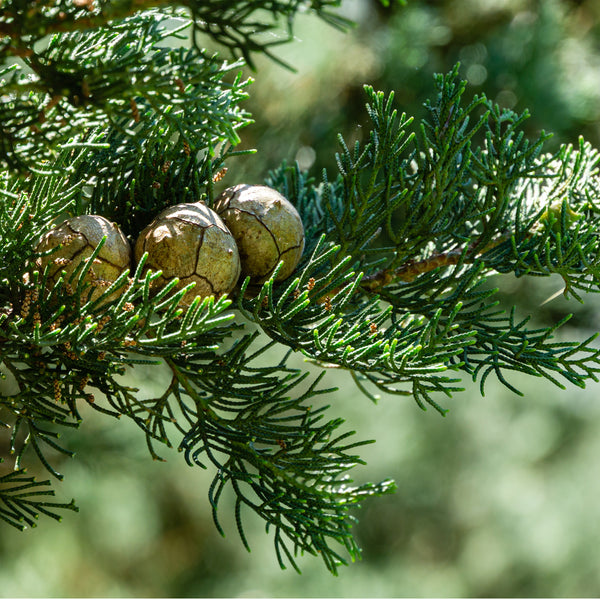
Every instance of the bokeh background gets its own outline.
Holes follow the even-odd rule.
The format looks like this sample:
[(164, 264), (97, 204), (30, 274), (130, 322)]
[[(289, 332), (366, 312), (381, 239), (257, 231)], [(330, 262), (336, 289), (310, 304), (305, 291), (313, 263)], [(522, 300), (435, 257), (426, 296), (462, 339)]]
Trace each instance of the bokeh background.
[[(367, 502), (357, 514), (356, 535), (364, 551), (363, 559), (333, 576), (312, 556), (299, 561), (304, 574), (279, 570), (270, 538), (259, 521), (248, 520), (247, 532), (253, 552), (245, 552), (225, 505), (221, 515), (227, 534), (223, 539), (213, 526), (206, 494), (212, 474), (187, 467), (177, 452), (165, 452), (166, 463), (151, 461), (142, 436), (133, 425), (93, 413), (66, 443), (78, 456), (60, 465), (66, 480), (57, 486), (62, 499), (76, 498), (82, 512), (66, 515), (60, 524), (44, 519), (38, 528), (22, 533), (3, 527), (0, 534), (0, 596), (294, 597), (516, 597), (600, 597), (600, 384), (561, 390), (544, 381), (512, 377), (525, 396), (519, 397), (491, 380), (483, 397), (477, 385), (465, 380), (466, 391), (443, 402), (450, 411), (444, 419), (432, 410), (423, 413), (410, 399), (382, 398), (376, 406), (360, 394), (346, 377), (332, 370), (325, 381), (341, 389), (329, 398), (332, 415), (343, 417), (360, 438), (377, 440), (361, 452), (368, 464), (354, 471), (356, 482), (394, 477), (399, 487), (395, 495)], [(259, 153), (232, 161), (223, 185), (260, 180), (283, 159), (295, 160), (318, 176), (323, 167), (333, 173), (338, 131), (351, 142), (362, 137), (365, 123), (363, 83), (395, 93), (398, 110), (419, 117), (432, 88), (432, 73), (449, 71), (458, 60), (471, 93), (484, 93), (503, 106), (532, 113), (526, 128), (532, 136), (542, 130), (554, 132), (548, 150), (583, 137), (600, 145), (600, 4), (595, 0), (409, 0), (406, 7), (384, 8), (375, 0), (345, 0), (342, 11), (358, 24), (345, 35), (305, 15), (299, 19), (294, 43), (279, 48), (279, 55), (297, 68), (295, 74), (261, 58), (247, 105), (257, 123), (242, 132), (244, 148), (258, 148)], [(549, 323), (573, 311), (574, 317), (559, 335), (581, 339), (600, 329), (600, 302), (591, 296), (583, 306), (560, 297), (544, 302), (562, 287), (555, 279), (524, 281), (505, 276), (489, 282), (500, 287), (502, 302), (534, 317), (532, 322)], [(148, 368), (131, 375), (131, 384), (151, 392), (165, 385), (161, 368)]]

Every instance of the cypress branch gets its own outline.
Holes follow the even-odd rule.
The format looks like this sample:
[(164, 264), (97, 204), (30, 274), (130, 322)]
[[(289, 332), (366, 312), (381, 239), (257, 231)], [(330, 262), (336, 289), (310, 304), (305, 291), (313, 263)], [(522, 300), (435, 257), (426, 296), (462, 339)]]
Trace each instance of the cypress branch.
[(6, 523), (22, 531), (26, 526), (36, 527), (40, 513), (59, 521), (61, 517), (55, 509), (78, 511), (73, 501), (65, 503), (48, 502), (45, 498), (54, 496), (53, 490), (48, 490), (49, 481), (36, 481), (34, 477), (26, 477), (26, 471), (21, 469), (7, 474), (0, 477), (0, 519)]
[[(60, 457), (72, 454), (60, 439), (61, 432), (79, 427), (84, 404), (109, 417), (129, 417), (141, 430), (152, 458), (160, 460), (164, 446), (179, 448), (188, 464), (215, 470), (208, 499), (218, 531), (226, 531), (220, 503), (226, 488), (236, 497), (232, 519), (246, 548), (251, 542), (243, 528), (247, 512), (257, 513), (271, 533), (278, 562), (298, 569), (299, 554), (319, 554), (331, 572), (361, 554), (351, 534), (354, 510), (364, 499), (392, 491), (393, 483), (351, 485), (349, 471), (361, 464), (361, 445), (325, 401), (337, 390), (320, 386), (327, 368), (345, 372), (368, 398), (411, 396), (420, 407), (447, 413), (440, 401), (461, 391), (461, 372), (480, 382), (481, 393), (490, 374), (518, 394), (509, 376), (514, 371), (582, 387), (600, 371), (596, 335), (580, 342), (556, 338), (568, 319), (538, 328), (499, 307), (496, 290), (483, 285), (496, 274), (563, 278), (565, 296), (583, 301), (585, 293), (598, 291), (597, 199), (599, 153), (585, 142), (545, 154), (546, 133), (529, 140), (522, 129), (529, 114), (502, 110), (483, 95), (466, 101), (467, 83), (459, 78), (459, 67), (434, 79), (435, 90), (420, 121), (397, 111), (393, 95), (364, 86), (370, 131), (364, 142), (351, 146), (340, 136), (335, 173), (322, 172), (320, 179), (286, 163), (270, 172), (266, 183), (282, 192), (301, 214), (305, 235), (305, 251), (292, 276), (278, 282), (281, 263), (262, 284), (243, 277), (229, 296), (197, 298), (187, 307), (180, 304), (193, 283), (179, 290), (177, 277), (159, 287), (160, 272), (145, 271), (147, 256), (108, 283), (88, 279), (102, 244), (71, 273), (51, 277), (39, 260), (53, 255), (35, 251), (40, 237), (53, 225), (73, 215), (96, 214), (118, 222), (131, 243), (162, 208), (186, 201), (214, 206), (214, 188), (251, 118), (242, 107), (249, 83), (238, 72), (244, 61), (229, 62), (200, 48), (197, 34), (202, 31), (247, 61), (291, 36), (294, 17), (305, 2), (187, 2), (188, 11), (157, 3), (66, 3), (61, 17), (53, 7), (10, 0), (0, 18), (0, 61), (19, 56), (19, 65), (2, 65), (0, 115), (0, 159), (7, 168), (0, 176), (0, 358), (9, 385), (0, 397), (4, 429), (8, 431), (15, 468), (0, 478), (0, 519), (13, 526), (33, 525), (39, 513), (54, 517), (74, 504), (47, 503), (50, 483), (25, 477), (21, 466), (33, 461), (60, 480)], [(124, 377), (145, 364), (163, 365), (170, 374), (163, 389), (146, 397)], [(313, 0), (311, 10), (336, 27), (348, 23), (329, 11), (339, 2)], [(310, 381), (308, 371), (290, 366), (291, 352), (299, 352), (322, 372)], [(287, 32), (280, 40), (263, 41), (282, 18)], [(169, 19), (178, 21), (174, 32), (165, 26)], [(52, 32), (48, 45), (35, 43)]]

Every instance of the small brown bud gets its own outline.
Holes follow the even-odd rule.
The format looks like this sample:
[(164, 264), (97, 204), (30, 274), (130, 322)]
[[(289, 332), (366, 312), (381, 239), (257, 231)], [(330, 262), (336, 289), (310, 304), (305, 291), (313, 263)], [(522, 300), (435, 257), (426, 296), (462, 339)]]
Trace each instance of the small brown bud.
[(183, 82), (181, 78), (178, 77), (174, 80), (177, 87), (182, 94), (185, 93), (185, 87)]
[(133, 120), (137, 123), (140, 121), (140, 115), (138, 107), (136, 102), (134, 98), (132, 96), (130, 99), (130, 106)]
[(87, 385), (91, 376), (87, 375), (88, 374), (82, 376), (79, 382), (78, 387), (79, 391), (83, 391), (83, 390)]
[(212, 179), (214, 184), (222, 180), (225, 176), (228, 170), (228, 168), (227, 167), (223, 167), (214, 175)]
[(59, 380), (54, 378), (53, 383), (53, 392), (55, 401), (59, 402), (61, 399), (62, 394), (61, 393), (61, 384)]

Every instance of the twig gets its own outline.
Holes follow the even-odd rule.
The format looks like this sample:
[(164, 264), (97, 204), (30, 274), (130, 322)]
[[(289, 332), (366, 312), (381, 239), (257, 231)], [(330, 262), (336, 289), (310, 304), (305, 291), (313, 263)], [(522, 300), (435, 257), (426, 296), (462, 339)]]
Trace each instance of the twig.
[[(429, 272), (440, 267), (457, 265), (463, 255), (463, 251), (459, 249), (455, 249), (444, 253), (434, 254), (422, 260), (410, 260), (399, 267), (391, 271), (385, 269), (363, 278), (361, 282), (361, 287), (370, 291), (376, 291), (398, 280), (409, 282), (413, 281), (418, 275)], [(472, 244), (467, 251), (464, 263), (472, 263), (478, 257), (482, 256), (486, 252), (509, 240), (511, 236), (505, 235), (490, 243), (480, 251), (473, 253), (476, 245)]]

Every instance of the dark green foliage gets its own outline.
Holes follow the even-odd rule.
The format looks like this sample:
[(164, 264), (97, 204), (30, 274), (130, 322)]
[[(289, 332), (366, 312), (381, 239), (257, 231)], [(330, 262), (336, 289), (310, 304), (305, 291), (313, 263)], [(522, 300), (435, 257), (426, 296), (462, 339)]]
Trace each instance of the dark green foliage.
[(78, 511), (73, 501), (67, 504), (63, 503), (48, 502), (46, 498), (54, 496), (54, 491), (48, 488), (50, 481), (37, 482), (33, 477), (27, 477), (25, 470), (17, 470), (0, 477), (0, 519), (12, 526), (22, 530), (26, 527), (36, 527), (40, 513), (57, 520), (62, 520), (56, 512), (57, 509)]
[[(163, 140), (176, 133), (194, 148), (203, 148), (207, 132), (226, 129), (228, 141), (236, 141), (236, 117), (227, 113), (228, 105), (236, 101), (235, 95), (216, 93), (219, 77), (231, 67), (224, 63), (220, 65), (195, 43), (191, 48), (168, 48), (174, 41), (187, 39), (191, 27), (193, 40), (200, 31), (251, 62), (252, 54), (262, 52), (274, 57), (269, 48), (291, 40), (294, 15), (307, 5), (332, 25), (345, 28), (349, 23), (328, 9), (339, 5), (339, 0), (313, 0), (308, 3), (300, 0), (247, 2), (227, 0), (207, 3), (195, 0), (186, 4), (190, 11), (164, 1), (134, 3), (130, 1), (47, 4), (20, 0), (4, 2), (0, 19), (0, 64), (10, 60), (12, 64), (0, 67), (0, 91), (11, 98), (0, 105), (0, 163), (22, 170), (39, 168), (37, 163), (70, 139), (94, 126), (114, 128), (133, 144), (143, 141), (145, 132), (131, 123), (132, 116), (145, 116), (148, 111), (162, 121)], [(279, 26), (278, 19), (286, 19), (288, 36), (279, 39), (268, 34)], [(49, 43), (39, 51), (36, 46), (49, 34)], [(182, 122), (202, 124), (200, 128), (180, 126)], [(180, 21), (180, 26), (173, 28), (172, 19)]]
[[(15, 94), (2, 133), (4, 160), (14, 169), (3, 175), (0, 190), (0, 359), (14, 390), (0, 397), (16, 471), (0, 479), (0, 498), (6, 506), (5, 519), (14, 524), (34, 513), (72, 505), (31, 503), (33, 479), (16, 488), (22, 464), (34, 457), (58, 480), (58, 456), (71, 453), (59, 443), (60, 430), (80, 425), (82, 403), (110, 416), (131, 418), (144, 433), (151, 456), (160, 460), (160, 445), (179, 448), (189, 464), (216, 469), (208, 494), (217, 527), (223, 532), (218, 504), (227, 488), (235, 495), (234, 518), (245, 546), (244, 509), (258, 513), (272, 533), (279, 562), (297, 567), (298, 554), (319, 554), (331, 570), (360, 554), (351, 533), (352, 509), (365, 498), (391, 492), (393, 483), (350, 485), (348, 471), (363, 462), (357, 452), (362, 446), (319, 399), (336, 391), (319, 387), (324, 370), (310, 384), (308, 372), (289, 366), (289, 353), (298, 351), (321, 369), (343, 369), (372, 400), (377, 392), (412, 397), (421, 407), (446, 412), (438, 400), (461, 390), (460, 371), (483, 384), (491, 373), (513, 390), (506, 373), (514, 370), (580, 386), (597, 378), (600, 360), (592, 339), (581, 342), (554, 340), (559, 324), (527, 330), (527, 322), (499, 310), (494, 291), (484, 287), (487, 275), (562, 276), (567, 296), (598, 290), (597, 203), (599, 153), (582, 141), (577, 149), (566, 145), (553, 155), (544, 154), (545, 134), (529, 140), (522, 129), (528, 115), (500, 108), (483, 95), (467, 100), (458, 68), (437, 77), (423, 120), (397, 114), (393, 96), (364, 86), (370, 129), (364, 144), (348, 145), (340, 135), (336, 175), (323, 172), (320, 182), (294, 165), (282, 164), (266, 181), (296, 204), (306, 228), (306, 251), (293, 276), (276, 284), (276, 273), (259, 288), (243, 280), (230, 298), (197, 300), (186, 311), (177, 304), (188, 289), (175, 291), (176, 280), (159, 290), (153, 284), (159, 274), (143, 272), (143, 261), (93, 299), (86, 278), (96, 254), (52, 286), (36, 264), (35, 241), (58, 218), (85, 213), (100, 214), (118, 222), (132, 241), (159, 210), (174, 203), (213, 200), (215, 176), (233, 154), (239, 130), (251, 120), (239, 106), (247, 88), (233, 65), (196, 48), (167, 48), (166, 17), (176, 15), (183, 29), (202, 29), (243, 56), (271, 47), (254, 36), (271, 30), (272, 22), (256, 26), (253, 15), (258, 5), (290, 20), (304, 3), (215, 2), (191, 7), (193, 19), (159, 8), (129, 16), (129, 4), (98, 5), (87, 17), (100, 20), (123, 14), (113, 25), (80, 33), (75, 19), (62, 21), (68, 32), (55, 36), (37, 57), (37, 74), (50, 86), (19, 97), (20, 75), (12, 75), (4, 82)], [(145, 363), (166, 365), (170, 379), (161, 395), (146, 398), (121, 377)], [(69, 87), (29, 143), (24, 125), (57, 90), (56, 78)], [(316, 12), (334, 24), (344, 24), (326, 10), (338, 2), (311, 2)], [(277, 344), (285, 356), (275, 364), (264, 363), (265, 352)], [(88, 93), (80, 106), (72, 90), (85, 79)], [(35, 39), (30, 20), (22, 21), (23, 40)], [(56, 126), (64, 116), (71, 121), (64, 130)], [(42, 155), (48, 161), (32, 167)]]
[[(268, 530), (273, 529), (276, 551), (282, 568), (288, 560), (298, 570), (294, 557), (299, 553), (321, 553), (329, 569), (335, 573), (338, 565), (347, 562), (330, 544), (330, 539), (335, 539), (346, 548), (352, 559), (357, 559), (359, 551), (350, 531), (353, 519), (348, 511), (364, 497), (393, 490), (392, 482), (352, 487), (346, 473), (350, 465), (361, 464), (360, 457), (350, 452), (364, 444), (350, 441), (351, 432), (336, 432), (343, 420), (322, 421), (328, 406), (313, 407), (308, 401), (315, 396), (333, 391), (318, 388), (320, 376), (302, 394), (295, 391), (308, 374), (286, 367), (286, 357), (276, 366), (259, 368), (252, 364), (272, 343), (250, 352), (255, 335), (246, 335), (216, 361), (188, 360), (170, 363), (175, 379), (182, 387), (181, 394), (189, 397), (193, 404), (202, 405), (205, 416), (196, 420), (184, 437), (180, 447), (189, 463), (203, 467), (207, 459), (219, 469), (208, 492), (216, 525), (222, 531), (217, 512), (221, 494), (230, 484), (236, 495), (236, 522), (244, 544), (250, 549), (242, 526), (242, 509), (250, 508), (264, 518)], [(288, 547), (288, 538), (293, 541), (293, 553)]]

